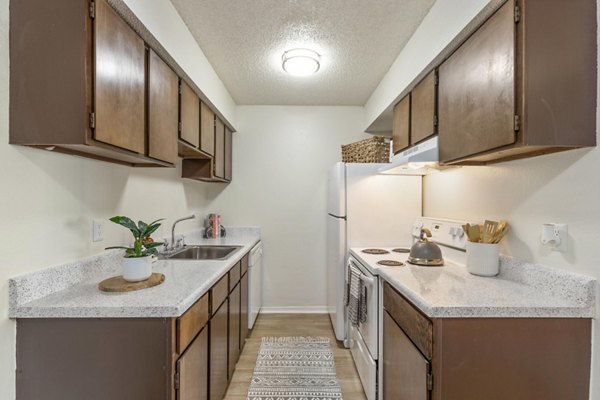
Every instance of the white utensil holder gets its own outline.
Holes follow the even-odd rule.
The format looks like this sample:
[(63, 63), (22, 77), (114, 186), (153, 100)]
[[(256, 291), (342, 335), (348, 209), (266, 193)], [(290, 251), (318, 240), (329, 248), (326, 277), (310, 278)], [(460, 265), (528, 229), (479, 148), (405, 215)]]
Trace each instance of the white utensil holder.
[(468, 242), (466, 247), (467, 257), (466, 265), (468, 272), (475, 275), (484, 276), (496, 276), (499, 272), (499, 244), (483, 243)]

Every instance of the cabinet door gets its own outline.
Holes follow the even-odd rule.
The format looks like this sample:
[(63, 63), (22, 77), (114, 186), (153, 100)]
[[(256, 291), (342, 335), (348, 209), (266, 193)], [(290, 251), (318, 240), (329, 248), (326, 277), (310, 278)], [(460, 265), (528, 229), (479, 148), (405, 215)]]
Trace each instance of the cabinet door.
[(228, 368), (228, 300), (225, 300), (213, 316), (210, 322), (210, 400), (222, 400), (227, 388)]
[(219, 178), (225, 178), (225, 126), (223, 122), (218, 118), (216, 118), (215, 125), (215, 141), (214, 164), (214, 175)]
[(215, 149), (215, 115), (213, 111), (205, 104), (201, 102), (201, 136), (200, 149), (204, 152), (210, 155), (214, 155)]
[(180, 101), (181, 105), (181, 125), (180, 138), (195, 147), (199, 147), (200, 143), (200, 100), (189, 85), (182, 81), (181, 84), (181, 97)]
[(176, 320), (177, 333), (176, 344), (178, 354), (182, 354), (188, 346), (202, 329), (207, 325), (209, 318), (209, 295), (205, 294)]
[(436, 132), (436, 111), (437, 93), (436, 74), (435, 69), (425, 77), (411, 92), (411, 113), (410, 144), (413, 145), (435, 134)]
[(95, 123), (94, 138), (99, 141), (138, 153), (145, 154), (145, 45), (143, 41), (120, 17), (105, 1), (96, 1), (95, 33)]
[(246, 273), (241, 277), (240, 298), (241, 296), (240, 303), (240, 351), (242, 350), (245, 344), (245, 340), (248, 335), (248, 306), (249, 286), (248, 273)]
[(148, 156), (171, 163), (176, 163), (178, 155), (177, 139), (178, 125), (178, 86), (179, 82), (178, 77), (171, 69), (153, 50), (149, 50), (148, 63), (148, 137), (149, 143)]
[(516, 139), (515, 128), (515, 42), (514, 0), (506, 3), (487, 21), (447, 60), (439, 68), (439, 136), (440, 158), (443, 162), (452, 161), (514, 143)]
[(228, 379), (231, 380), (237, 362), (239, 358), (240, 328), (240, 286), (239, 282), (230, 294), (229, 301), (229, 358)]
[(231, 181), (232, 179), (232, 134), (231, 130), (227, 127), (225, 127), (225, 162), (224, 160), (225, 178), (226, 180)]
[(410, 94), (405, 97), (394, 107), (393, 116), (393, 151), (395, 155), (409, 146), (410, 126)]
[(208, 400), (208, 329), (206, 326), (179, 359), (177, 363), (177, 368), (179, 375), (179, 388), (177, 392), (177, 400)]
[(426, 400), (430, 397), (427, 385), (428, 374), (430, 369), (429, 363), (394, 321), (387, 312), (384, 312), (383, 337), (383, 399), (406, 400)]

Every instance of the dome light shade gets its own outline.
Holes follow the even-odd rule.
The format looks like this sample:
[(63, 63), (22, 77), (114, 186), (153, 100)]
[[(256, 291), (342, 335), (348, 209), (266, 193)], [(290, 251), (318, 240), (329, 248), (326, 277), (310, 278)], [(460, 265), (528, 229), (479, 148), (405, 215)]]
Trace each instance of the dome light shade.
[(309, 49), (293, 49), (283, 53), (282, 60), (282, 66), (283, 70), (292, 75), (299, 76), (307, 76), (316, 73), (320, 67), (320, 55), (314, 51)]

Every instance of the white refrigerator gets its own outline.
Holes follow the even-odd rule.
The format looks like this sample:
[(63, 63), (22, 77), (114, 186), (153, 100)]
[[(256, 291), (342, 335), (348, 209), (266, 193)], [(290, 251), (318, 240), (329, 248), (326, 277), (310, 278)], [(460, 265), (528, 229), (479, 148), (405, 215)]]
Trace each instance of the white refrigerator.
[(328, 309), (337, 340), (347, 339), (347, 330), (344, 306), (345, 271), (349, 247), (371, 247), (410, 246), (412, 242), (411, 229), (414, 220), (422, 214), (422, 177), (418, 176), (387, 175), (378, 173), (378, 169), (387, 164), (377, 164), (343, 163), (335, 163), (328, 175), (327, 226), (327, 285)]

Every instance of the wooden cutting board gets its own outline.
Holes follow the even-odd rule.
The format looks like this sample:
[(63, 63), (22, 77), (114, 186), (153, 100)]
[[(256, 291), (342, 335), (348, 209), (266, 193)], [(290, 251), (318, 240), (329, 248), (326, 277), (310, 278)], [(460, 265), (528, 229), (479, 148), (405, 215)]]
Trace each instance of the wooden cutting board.
[(156, 286), (164, 282), (165, 278), (164, 274), (160, 273), (153, 273), (147, 280), (136, 282), (129, 282), (123, 279), (121, 275), (109, 278), (100, 282), (98, 286), (101, 291), (110, 292), (126, 292), (139, 290)]

